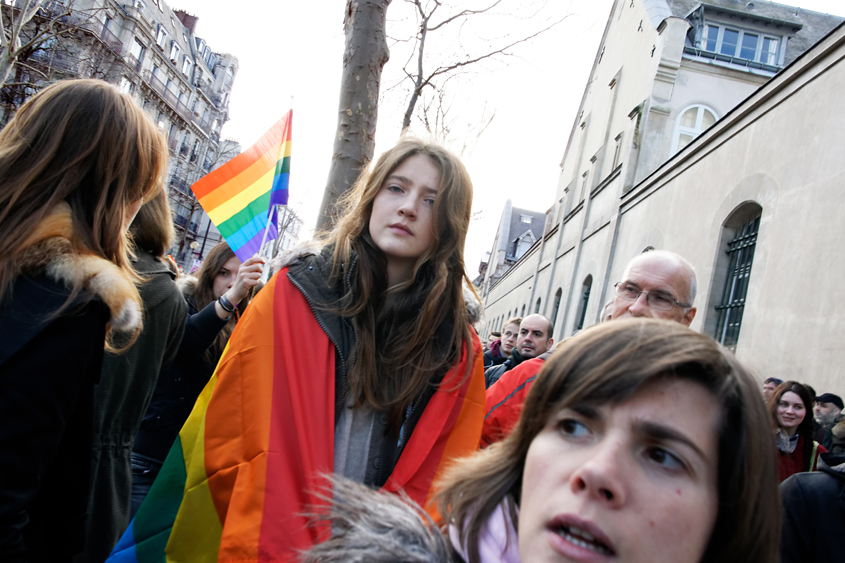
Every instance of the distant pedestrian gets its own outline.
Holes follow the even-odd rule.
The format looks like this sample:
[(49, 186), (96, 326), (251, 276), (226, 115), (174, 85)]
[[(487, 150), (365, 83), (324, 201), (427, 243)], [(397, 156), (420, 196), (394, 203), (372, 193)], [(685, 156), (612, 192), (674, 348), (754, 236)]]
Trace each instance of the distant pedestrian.
[(83, 550), (90, 478), (92, 444), (93, 386), (100, 378), (105, 341), (111, 349), (130, 346), (141, 327), (141, 300), (134, 283), (140, 280), (131, 267), (126, 231), (143, 202), (162, 192), (161, 177), (166, 165), (167, 144), (159, 129), (128, 95), (120, 93), (116, 87), (97, 80), (70, 80), (47, 87), (22, 106), (0, 134), (0, 555), (3, 561), (64, 563)]
[(505, 324), (499, 340), (491, 345), (490, 349), (484, 353), (483, 361), (484, 369), (504, 363), (510, 356), (516, 345), (519, 331), (519, 326), (522, 320), (519, 316), (507, 320)]
[(488, 368), (485, 372), (485, 385), (489, 388), (498, 381), (503, 374), (519, 365), (524, 360), (536, 357), (553, 348), (554, 340), (550, 337), (553, 327), (551, 321), (545, 316), (538, 314), (533, 314), (523, 318), (520, 324), (516, 347), (512, 351), (509, 357), (501, 364)]
[(832, 393), (824, 393), (816, 398), (813, 411), (815, 422), (818, 423), (821, 432), (821, 439), (820, 443), (829, 450), (832, 448), (834, 439), (833, 432), (834, 427), (845, 419), (842, 413), (843, 407), (843, 402), (840, 397)]
[(778, 451), (778, 462), (779, 480), (783, 481), (792, 474), (816, 470), (817, 456), (828, 451), (813, 440), (812, 398), (804, 385), (794, 381), (787, 381), (778, 386), (769, 403), (769, 408), (773, 423), (776, 427), (775, 438)]

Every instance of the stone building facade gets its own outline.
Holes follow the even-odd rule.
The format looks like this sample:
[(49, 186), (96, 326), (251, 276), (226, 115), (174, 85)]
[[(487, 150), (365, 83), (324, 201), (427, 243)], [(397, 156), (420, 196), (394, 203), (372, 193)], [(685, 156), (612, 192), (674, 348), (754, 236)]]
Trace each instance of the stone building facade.
[(484, 294), (488, 330), (493, 330), (524, 304), (553, 318), (556, 341), (598, 321), (603, 305), (614, 297), (613, 288), (631, 257), (651, 249), (669, 249), (686, 257), (696, 268), (698, 279), (697, 314), (692, 327), (720, 340), (763, 377), (772, 376), (809, 382), (821, 391), (845, 392), (837, 367), (845, 358), (839, 339), (840, 320), (821, 296), (835, 294), (844, 270), (835, 260), (845, 205), (838, 194), (845, 167), (840, 155), (844, 108), (840, 93), (845, 77), (845, 31), (839, 18), (766, 2), (742, 3), (729, 0), (708, 2), (615, 1), (563, 160), (560, 184), (544, 235), (502, 279)]
[[(185, 263), (191, 258), (190, 245), (194, 241), (210, 249), (221, 237), (193, 196), (189, 185), (240, 152), (240, 146), (235, 141), (221, 140), (221, 129), (229, 118), (229, 100), (239, 66), (236, 56), (215, 52), (204, 39), (195, 34), (197, 18), (182, 11), (172, 9), (162, 0), (75, 0), (45, 2), (41, 12), (29, 24), (24, 36), (58, 15), (69, 32), (40, 44), (15, 71), (15, 81), (32, 84), (24, 88), (5, 88), (0, 93), (15, 93), (19, 99), (11, 99), (4, 107), (4, 119), (10, 118), (15, 106), (45, 85), (60, 79), (78, 77), (103, 79), (116, 84), (124, 91), (130, 93), (155, 121), (167, 137), (170, 156), (166, 179), (177, 235), (172, 254)], [(3, 10), (20, 9), (21, 0), (3, 0)]]

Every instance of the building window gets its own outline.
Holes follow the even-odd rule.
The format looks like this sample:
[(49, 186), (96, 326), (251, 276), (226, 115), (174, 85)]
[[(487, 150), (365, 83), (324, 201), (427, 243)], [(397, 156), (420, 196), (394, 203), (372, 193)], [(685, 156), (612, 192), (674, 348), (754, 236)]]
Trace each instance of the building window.
[(185, 55), (183, 60), (182, 67), (181, 71), (186, 77), (190, 75), (192, 64), (189, 59), (188, 55)]
[(536, 302), (535, 307), (534, 313), (537, 314), (541, 313), (540, 312), (541, 302), (541, 298), (538, 298)]
[(175, 63), (178, 61), (179, 56), (181, 52), (181, 48), (175, 40), (171, 42), (170, 60)]
[(168, 35), (163, 26), (159, 24), (158, 30), (156, 38), (156, 45), (162, 50), (164, 50), (168, 37)]
[(130, 44), (130, 53), (138, 62), (142, 61), (143, 56), (145, 48), (136, 37), (134, 39)]
[(526, 307), (524, 304), (522, 307), (520, 316), (524, 318), (525, 316), (525, 311)]
[(745, 60), (754, 61), (770, 65), (778, 65), (779, 41), (777, 37), (767, 36), (762, 33), (719, 25), (707, 24), (704, 31), (703, 44), (703, 50)]
[(533, 220), (533, 216), (529, 216), (527, 215), (521, 214), (520, 218), (521, 222), (527, 224), (531, 224)]
[(142, 12), (144, 11), (146, 7), (144, 3), (140, 0), (133, 0), (133, 6), (137, 9)]
[(582, 176), (582, 183), (580, 196), (578, 202), (582, 201), (585, 199), (587, 192), (588, 180), (589, 174), (589, 170), (584, 172)]
[[(732, 238), (728, 241), (726, 251), (728, 265), (722, 298), (720, 304), (715, 307), (718, 317), (714, 338), (720, 343), (731, 350), (735, 350), (738, 341), (753, 260), (761, 218), (761, 211), (757, 211), (754, 215), (737, 228)], [(726, 224), (726, 229), (731, 229), (729, 220)], [(753, 206), (759, 210), (759, 206)]]
[(702, 105), (697, 105), (688, 108), (681, 112), (676, 127), (675, 133), (673, 137), (673, 153), (680, 151), (704, 131), (714, 124), (717, 119), (715, 112), (711, 109)]
[(581, 298), (577, 315), (576, 316), (577, 320), (575, 328), (575, 331), (579, 331), (583, 329), (587, 311), (591, 289), (592, 281), (592, 276), (588, 275), (584, 281), (582, 287)]
[(553, 304), (552, 311), (551, 309), (552, 317), (551, 319), (553, 328), (556, 324), (556, 321), (561, 302), (562, 296), (562, 290), (560, 287), (555, 294)]
[(623, 132), (619, 134), (619, 135), (615, 137), (615, 144), (613, 157), (611, 170), (615, 170), (619, 166), (620, 162)]

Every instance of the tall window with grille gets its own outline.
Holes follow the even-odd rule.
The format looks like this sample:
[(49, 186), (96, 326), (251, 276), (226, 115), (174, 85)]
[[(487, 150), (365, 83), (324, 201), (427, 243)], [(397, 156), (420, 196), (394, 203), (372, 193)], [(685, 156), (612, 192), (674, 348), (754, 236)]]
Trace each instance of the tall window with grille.
[(738, 341), (753, 260), (758, 234), (761, 216), (757, 214), (745, 223), (737, 232), (733, 239), (728, 242), (727, 254), (729, 259), (729, 264), (725, 286), (721, 303), (716, 306), (718, 317), (715, 339), (729, 349), (735, 350)]
[(584, 281), (582, 287), (581, 298), (578, 311), (576, 316), (577, 320), (574, 330), (579, 331), (583, 329), (586, 317), (587, 308), (589, 303), (589, 299), (590, 295), (592, 282), (593, 280), (591, 275), (588, 275)]

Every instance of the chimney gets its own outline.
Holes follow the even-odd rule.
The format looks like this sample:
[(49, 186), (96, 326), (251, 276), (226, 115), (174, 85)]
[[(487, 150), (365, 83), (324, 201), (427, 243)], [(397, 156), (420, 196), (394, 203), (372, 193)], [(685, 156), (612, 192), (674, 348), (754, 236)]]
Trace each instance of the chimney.
[(179, 19), (192, 35), (195, 34), (195, 27), (199, 17), (191, 15), (186, 12), (181, 10), (175, 9), (173, 11), (177, 18)]

